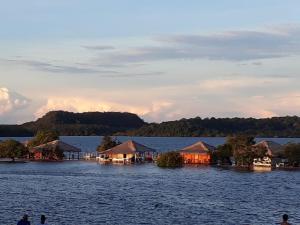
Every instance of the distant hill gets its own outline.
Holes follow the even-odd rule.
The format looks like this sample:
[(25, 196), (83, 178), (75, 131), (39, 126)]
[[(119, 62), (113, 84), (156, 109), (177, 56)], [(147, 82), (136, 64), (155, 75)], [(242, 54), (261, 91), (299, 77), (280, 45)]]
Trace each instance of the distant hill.
[(241, 134), (252, 135), (258, 137), (300, 137), (300, 117), (294, 116), (293, 117), (287, 116), (285, 117), (277, 117), (261, 119), (247, 118), (208, 118), (202, 119), (198, 117), (189, 119), (183, 119), (175, 121), (163, 122), (158, 124), (154, 123), (148, 124), (138, 129), (129, 131), (125, 133), (119, 133), (119, 135), (139, 136), (198, 136), (206, 137), (225, 136), (236, 134)]
[(118, 132), (126, 131), (139, 128), (146, 124), (142, 119), (135, 114), (130, 113), (112, 112), (96, 112), (76, 113), (61, 111), (53, 111), (48, 113), (44, 116), (36, 121), (32, 122), (25, 123), (21, 125), (0, 125), (0, 136), (31, 136), (35, 134), (38, 130), (53, 130), (57, 131), (61, 135), (67, 136), (78, 135), (107, 135), (112, 134)]
[(112, 135), (145, 136), (198, 136), (206, 137), (225, 136), (236, 134), (241, 134), (252, 135), (258, 137), (300, 137), (300, 117), (295, 116), (277, 117), (263, 119), (245, 118), (207, 118), (203, 119), (199, 117), (188, 119), (184, 119), (159, 123), (146, 123), (139, 117), (135, 114), (130, 113), (112, 112), (96, 112), (76, 113), (61, 111), (51, 111), (41, 118), (33, 122), (29, 122), (21, 125), (0, 125), (0, 136), (32, 136), (39, 130), (53, 130), (58, 131), (60, 135), (69, 136)]

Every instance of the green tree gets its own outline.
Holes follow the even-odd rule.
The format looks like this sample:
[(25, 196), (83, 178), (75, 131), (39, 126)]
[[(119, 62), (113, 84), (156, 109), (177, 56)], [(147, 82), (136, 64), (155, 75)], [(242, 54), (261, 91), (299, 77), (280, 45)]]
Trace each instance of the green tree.
[(0, 157), (3, 158), (11, 158), (14, 162), (15, 158), (27, 158), (29, 153), (28, 149), (21, 143), (15, 140), (5, 140), (0, 143)]
[(97, 148), (97, 150), (99, 153), (114, 147), (120, 144), (121, 143), (116, 140), (112, 139), (112, 137), (108, 136), (104, 136), (101, 143)]
[(59, 136), (57, 132), (55, 131), (38, 131), (34, 138), (29, 141), (27, 146), (29, 147), (33, 147), (38, 146), (42, 144), (45, 144), (52, 141), (60, 139), (59, 138)]
[(228, 137), (227, 142), (231, 147), (233, 152), (233, 155), (238, 166), (245, 166), (250, 167), (252, 164), (255, 157), (255, 156), (252, 145), (253, 146), (255, 144), (254, 137), (250, 136), (242, 135), (236, 135), (238, 136), (234, 136)]
[(300, 145), (299, 143), (295, 144), (296, 143), (289, 143), (291, 144), (287, 144), (285, 147), (284, 153), (286, 158), (287, 158), (290, 165), (293, 166), (299, 166), (300, 164)]
[(252, 150), (254, 155), (254, 158), (264, 158), (262, 157), (268, 156), (267, 153), (268, 152), (267, 147), (259, 145), (257, 146), (252, 146)]
[(171, 168), (182, 167), (183, 165), (183, 157), (179, 154), (181, 153), (173, 151), (171, 152), (163, 153), (158, 157), (157, 161), (157, 165), (160, 167), (167, 168)]
[(230, 159), (233, 155), (233, 150), (231, 145), (227, 143), (224, 144), (219, 146), (218, 145), (216, 152), (215, 150), (215, 154), (217, 159), (218, 160), (223, 164), (231, 164)]
[(50, 147), (45, 149), (42, 153), (42, 155), (44, 159), (55, 160), (60, 160), (64, 158), (64, 152), (58, 147), (60, 146), (52, 146)]

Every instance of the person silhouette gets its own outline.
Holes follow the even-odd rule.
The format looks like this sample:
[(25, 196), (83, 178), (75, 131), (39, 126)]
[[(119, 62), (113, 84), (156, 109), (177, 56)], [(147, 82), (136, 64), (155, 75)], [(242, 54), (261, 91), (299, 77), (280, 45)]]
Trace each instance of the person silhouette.
[(289, 215), (285, 214), (282, 216), (283, 222), (282, 220), (281, 225), (290, 225), (292, 224), (288, 223), (288, 216)]
[(46, 222), (46, 216), (45, 215), (41, 215), (41, 221), (39, 225), (47, 225)]
[(30, 221), (28, 221), (28, 215), (26, 214), (24, 214), (23, 218), (16, 224), (19, 225), (30, 225)]

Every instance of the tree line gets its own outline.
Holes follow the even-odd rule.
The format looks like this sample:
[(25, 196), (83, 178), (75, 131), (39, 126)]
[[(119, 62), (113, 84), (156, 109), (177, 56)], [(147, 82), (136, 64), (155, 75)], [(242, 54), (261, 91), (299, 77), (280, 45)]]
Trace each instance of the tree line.
[(48, 113), (41, 118), (33, 122), (25, 123), (21, 125), (0, 125), (0, 136), (5, 137), (32, 136), (40, 130), (54, 130), (62, 136), (71, 136), (110, 135), (119, 136), (123, 135), (128, 136), (162, 136), (169, 137), (173, 136), (190, 137), (223, 137), (235, 135), (246, 135), (260, 137), (300, 137), (300, 117), (295, 116), (277, 117), (260, 119), (250, 118), (203, 118), (197, 117), (189, 119), (184, 119), (159, 123), (147, 123), (135, 114), (130, 113), (110, 112), (101, 112), (75, 113), (60, 111), (54, 111)]
[(131, 136), (159, 136), (170, 137), (174, 136), (189, 137), (223, 137), (237, 135), (245, 135), (259, 137), (300, 137), (300, 118), (296, 116), (292, 117), (289, 116), (285, 117), (277, 117), (260, 119), (250, 118), (205, 118), (203, 119), (199, 117), (159, 123), (153, 123), (145, 125), (138, 129), (119, 134)]

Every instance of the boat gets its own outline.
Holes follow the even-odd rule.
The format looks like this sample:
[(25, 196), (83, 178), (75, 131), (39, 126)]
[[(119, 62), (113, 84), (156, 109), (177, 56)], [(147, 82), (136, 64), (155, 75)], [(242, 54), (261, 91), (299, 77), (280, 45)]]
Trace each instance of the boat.
[(101, 156), (97, 156), (96, 159), (98, 161), (101, 163), (109, 163), (112, 161), (107, 157), (103, 157), (103, 155), (99, 155)]
[(266, 156), (266, 157), (261, 158), (257, 158), (253, 160), (253, 170), (258, 171), (271, 171), (274, 167), (274, 163), (273, 165), (272, 160), (271, 158)]

